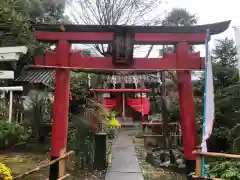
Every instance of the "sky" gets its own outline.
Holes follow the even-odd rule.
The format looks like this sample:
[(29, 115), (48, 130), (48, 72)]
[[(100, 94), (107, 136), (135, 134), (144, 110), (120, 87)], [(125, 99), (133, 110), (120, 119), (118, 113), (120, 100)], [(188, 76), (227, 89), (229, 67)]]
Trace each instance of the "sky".
[[(196, 14), (198, 18), (198, 24), (206, 24), (215, 23), (228, 20), (231, 20), (231, 23), (228, 29), (224, 32), (218, 35), (211, 36), (211, 40), (208, 46), (212, 49), (216, 43), (216, 39), (221, 39), (227, 37), (236, 39), (235, 38), (233, 26), (240, 26), (240, 16), (239, 18), (240, 12), (239, 10), (240, 6), (240, 0), (184, 0), (166, 0), (168, 1), (163, 4), (165, 6), (162, 8), (169, 12), (171, 9), (176, 8), (186, 8), (188, 12), (192, 14)], [(157, 46), (156, 45), (150, 55), (150, 57), (158, 57), (159, 55), (159, 49), (162, 47)], [(148, 48), (145, 48), (135, 52), (135, 56), (140, 57), (144, 57)], [(206, 56), (205, 55), (205, 49), (204, 45), (200, 45), (196, 47), (196, 51), (200, 51), (202, 57)], [(192, 79), (197, 79), (201, 73), (201, 71), (196, 72), (192, 77)]]
[[(239, 8), (240, 10), (240, 0), (185, 0), (163, 0), (163, 2), (159, 7), (160, 7), (158, 12), (151, 12), (154, 14), (159, 14), (159, 11), (164, 12), (165, 10), (169, 12), (172, 8), (186, 8), (191, 14), (195, 14), (198, 18), (198, 24), (207, 24), (219, 22), (228, 20), (232, 20), (229, 28), (224, 33), (217, 35), (212, 36), (210, 44), (210, 48), (211, 48), (215, 45), (216, 39), (221, 39), (226, 37), (233, 38), (234, 38), (234, 33), (233, 26), (240, 26), (240, 16), (239, 18), (240, 13)], [(145, 56), (148, 49), (147, 47), (145, 48), (141, 48), (135, 51), (135, 57), (143, 57)], [(151, 54), (150, 53), (150, 57), (158, 57), (159, 55), (159, 49), (162, 47), (156, 46), (155, 46)], [(205, 54), (204, 46), (202, 45), (196, 48), (197, 50), (201, 52), (201, 56), (204, 56)], [(157, 11), (158, 7), (157, 8), (153, 11)]]
[(181, 7), (185, 8), (190, 12), (194, 14), (196, 13), (196, 14), (199, 19), (199, 24), (205, 24), (223, 21), (227, 20), (231, 20), (232, 22), (228, 30), (220, 35), (214, 37), (212, 38), (226, 37), (224, 36), (234, 37), (234, 34), (232, 26), (240, 26), (240, 17), (239, 19), (240, 11), (239, 12), (240, 4), (240, 0), (189, 0), (168, 0), (168, 4), (169, 8)]
[[(169, 11), (173, 8), (186, 8), (191, 14), (195, 14), (198, 18), (198, 24), (207, 24), (219, 22), (228, 20), (232, 20), (230, 26), (225, 32), (218, 35), (214, 35), (211, 39), (210, 46), (212, 48), (216, 42), (216, 39), (221, 39), (226, 37), (233, 38), (234, 38), (234, 33), (233, 26), (240, 26), (240, 0), (186, 0), (167, 0), (169, 1), (164, 3), (164, 10), (165, 8), (168, 12)], [(157, 57), (159, 53), (158, 52), (159, 47), (155, 47), (150, 56), (151, 57)], [(201, 52), (201, 56), (204, 56), (205, 52), (204, 49), (204, 45), (197, 47), (197, 50)], [(137, 56), (143, 56), (145, 53), (143, 49), (142, 49), (137, 52)]]
[(233, 26), (240, 26), (240, 17), (239, 19), (240, 11), (239, 12), (240, 4), (240, 0), (188, 0), (169, 0), (167, 5), (171, 8), (180, 7), (184, 6), (188, 11), (194, 14), (196, 13), (196, 14), (199, 19), (199, 24), (203, 24), (214, 23), (222, 21), (231, 20), (231, 23), (229, 28), (223, 33), (219, 35), (216, 35), (212, 37), (213, 41), (212, 43), (214, 44), (214, 40), (216, 39), (228, 37), (234, 38), (234, 33)]

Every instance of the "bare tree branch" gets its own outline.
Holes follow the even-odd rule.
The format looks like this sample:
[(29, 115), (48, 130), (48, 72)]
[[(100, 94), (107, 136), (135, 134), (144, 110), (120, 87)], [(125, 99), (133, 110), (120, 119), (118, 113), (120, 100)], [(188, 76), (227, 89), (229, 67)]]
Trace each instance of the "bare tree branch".
[[(161, 6), (162, 0), (67, 0), (66, 3), (67, 9), (67, 13), (72, 21), (77, 24), (96, 25), (148, 25), (146, 26), (153, 25), (158, 25), (162, 22), (161, 18), (163, 13), (163, 9), (161, 12)], [(105, 55), (108, 48), (105, 48), (101, 45), (96, 44), (94, 47), (100, 54)], [(153, 48), (149, 48), (149, 54), (150, 54)]]
[(154, 45), (151, 45), (146, 55), (145, 54), (145, 58), (148, 58), (153, 49)]

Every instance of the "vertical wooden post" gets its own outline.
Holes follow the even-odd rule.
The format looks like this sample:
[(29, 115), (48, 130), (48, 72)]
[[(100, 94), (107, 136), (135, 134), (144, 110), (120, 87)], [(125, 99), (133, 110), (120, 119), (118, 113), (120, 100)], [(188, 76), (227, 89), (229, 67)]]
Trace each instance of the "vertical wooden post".
[[(125, 93), (122, 93), (122, 118), (124, 121), (126, 114), (126, 109), (125, 105), (126, 101), (125, 103), (126, 96)], [(124, 89), (125, 87), (125, 81), (124, 77), (122, 77), (121, 88)]]
[[(59, 162), (59, 173), (58, 178), (59, 178), (63, 177), (66, 173), (66, 159), (61, 159)], [(60, 157), (65, 155), (66, 151), (66, 149), (64, 148), (60, 150)]]
[(22, 123), (23, 117), (23, 113), (21, 111), (20, 113), (20, 123)]
[(9, 107), (9, 123), (11, 123), (12, 119), (12, 110), (13, 96), (13, 92), (14, 91), (10, 90), (10, 94)]
[(94, 149), (95, 147), (94, 164), (94, 168), (99, 169), (103, 169), (105, 168), (107, 164), (106, 165), (107, 161), (106, 159), (107, 147), (107, 143), (106, 145), (107, 141), (107, 134), (105, 133), (99, 133), (95, 135), (95, 145)]
[(144, 122), (144, 118), (143, 107), (143, 95), (141, 91), (140, 95), (141, 101), (141, 122)]
[(122, 117), (124, 121), (125, 118), (125, 93), (122, 93)]
[[(201, 177), (202, 173), (202, 155), (198, 154), (196, 154), (196, 166), (195, 175), (199, 177)], [(196, 152), (199, 153), (201, 152), (201, 148), (202, 147), (198, 146)]]

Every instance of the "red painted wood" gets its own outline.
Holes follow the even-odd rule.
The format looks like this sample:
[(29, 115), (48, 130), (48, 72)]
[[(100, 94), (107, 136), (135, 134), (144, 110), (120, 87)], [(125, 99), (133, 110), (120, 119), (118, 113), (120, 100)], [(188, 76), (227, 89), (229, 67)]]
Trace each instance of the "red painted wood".
[(190, 44), (203, 44), (205, 41), (206, 37), (206, 33), (196, 33), (192, 34), (180, 33), (172, 34), (174, 33), (137, 33), (136, 35), (135, 33), (135, 38), (136, 44), (140, 43), (141, 44), (171, 44), (179, 42), (187, 42)]
[(79, 69), (88, 69), (105, 70), (109, 70), (113, 71), (115, 69), (126, 69), (139, 70), (164, 69), (168, 69), (172, 67), (176, 67), (176, 60), (173, 58), (164, 58), (166, 59), (158, 58), (140, 58), (136, 59), (134, 64), (130, 67), (123, 66), (119, 66), (117, 67), (112, 64), (112, 60), (111, 58), (99, 57), (80, 57), (79, 59), (79, 55), (76, 53), (72, 53), (70, 60), (70, 66), (75, 67), (82, 67)]
[[(46, 41), (51, 41), (66, 40), (76, 42), (94, 43), (103, 42), (109, 42), (114, 40), (114, 33), (112, 32), (50, 32), (36, 31), (35, 33), (35, 37), (37, 40)], [(146, 45), (153, 44), (173, 44), (179, 42), (189, 42), (189, 44), (202, 44), (204, 43), (206, 38), (206, 34), (204, 33), (194, 33), (190, 34), (182, 33), (175, 33), (177, 34), (171, 33), (136, 33), (135, 36), (135, 44), (148, 44)]]
[(46, 64), (50, 66), (56, 66), (57, 64), (57, 58), (58, 60), (56, 52), (48, 52), (44, 54), (46, 55), (44, 56), (36, 56), (35, 58), (35, 62), (36, 66), (38, 64)]
[(57, 47), (57, 51), (55, 61), (56, 65), (61, 66), (68, 66), (69, 60), (68, 60), (69, 58), (70, 53), (69, 55), (69, 53), (71, 46), (68, 41), (64, 40), (59, 40), (61, 41), (58, 41)]
[(97, 32), (99, 33), (93, 32), (95, 33), (91, 32), (46, 32), (36, 31), (35, 33), (35, 37), (37, 40), (44, 41), (55, 41), (62, 40), (82, 42), (82, 41), (96, 43), (100, 41), (101, 42), (108, 42), (113, 40), (114, 38), (114, 33), (110, 32)]
[(134, 65), (130, 67), (126, 67), (122, 66), (115, 67), (112, 63), (112, 59), (107, 57), (83, 57), (79, 51), (77, 52), (71, 52), (67, 66), (61, 66), (57, 61), (57, 54), (54, 52), (47, 52), (45, 57), (37, 56), (35, 59), (35, 65), (39, 67), (44, 67), (44, 66), (48, 67), (57, 68), (72, 68), (85, 70), (89, 70), (112, 71), (119, 70), (136, 71), (150, 71), (167, 70), (188, 69), (192, 70), (203, 69), (205, 65), (204, 64), (205, 62), (203, 58), (200, 58), (200, 53), (190, 53), (185, 59), (181, 59), (181, 63), (177, 64), (176, 59), (176, 55), (172, 53), (168, 53), (164, 54), (165, 58), (137, 58)]
[[(180, 83), (179, 87), (180, 109), (181, 124), (182, 130), (183, 141), (184, 153), (187, 160), (195, 160), (195, 156), (191, 153), (195, 150), (197, 144), (196, 143), (196, 122), (195, 111), (195, 107), (192, 89), (191, 72), (192, 71), (186, 71), (180, 70), (182, 71), (177, 71), (177, 73), (178, 79)], [(182, 59), (186, 59), (188, 55), (188, 44), (184, 42), (178, 44), (176, 49), (177, 59), (179, 63), (178, 62), (179, 67)]]
[(126, 92), (141, 93), (151, 92), (150, 91), (152, 90), (148, 89), (90, 89), (90, 91), (97, 92), (107, 93), (111, 93)]
[[(56, 69), (55, 81), (54, 102), (53, 118), (52, 133), (51, 156), (56, 157), (58, 157), (61, 149), (66, 148), (67, 142), (68, 119), (69, 101), (70, 79), (70, 70), (68, 69)], [(61, 65), (67, 65), (67, 61), (69, 54), (69, 44), (65, 41), (60, 41), (58, 42), (57, 51), (57, 55), (59, 62), (57, 62)]]

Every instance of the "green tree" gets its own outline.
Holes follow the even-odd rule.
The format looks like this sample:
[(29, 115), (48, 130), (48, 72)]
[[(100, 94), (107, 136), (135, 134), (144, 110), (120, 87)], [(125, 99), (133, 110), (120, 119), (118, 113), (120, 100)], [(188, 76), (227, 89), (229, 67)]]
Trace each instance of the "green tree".
[(236, 67), (237, 63), (237, 50), (235, 45), (235, 41), (226, 37), (227, 38), (217, 40), (217, 43), (215, 47), (212, 51), (213, 58), (213, 62), (214, 62), (224, 67)]
[(180, 26), (189, 26), (197, 24), (198, 20), (196, 14), (192, 14), (189, 12), (184, 8), (173, 8), (168, 14), (165, 19), (165, 21), (164, 19), (165, 25)]
[[(1, 18), (0, 25), (0, 47), (13, 46), (27, 46), (28, 48), (28, 54), (21, 57), (19, 61), (15, 62), (7, 62), (1, 63), (0, 69), (4, 70), (14, 70), (15, 72), (15, 76), (18, 76), (21, 70), (25, 64), (31, 60), (32, 55), (33, 55), (36, 48), (38, 47), (39, 43), (36, 42), (30, 29), (30, 25), (28, 21), (28, 17), (23, 6), (16, 5), (15, 3), (16, 1), (5, 0), (1, 0), (0, 3), (0, 20)], [(2, 80), (0, 83), (2, 85), (10, 85), (12, 81), (10, 80)]]
[[(240, 102), (239, 104), (240, 96), (240, 92), (239, 88), (240, 86), (238, 74), (238, 71), (236, 67), (237, 56), (236, 47), (233, 39), (226, 38), (224, 39), (218, 40), (216, 45), (212, 51), (213, 71), (213, 75), (215, 95), (215, 120), (213, 133), (209, 140), (209, 149), (214, 148), (213, 151), (218, 151), (227, 150), (232, 142), (227, 142), (228, 135), (231, 129), (235, 127), (239, 123), (240, 111)], [(195, 92), (203, 96), (204, 86), (204, 76), (202, 76), (199, 81), (195, 85)], [(199, 119), (203, 116), (203, 98), (199, 102), (198, 100), (197, 108)]]
[(0, 13), (1, 25), (0, 23), (1, 34), (0, 45), (1, 47), (6, 46), (11, 46), (26, 45), (31, 49), (32, 46), (37, 47), (33, 45), (36, 45), (32, 32), (30, 30), (30, 25), (28, 21), (28, 17), (26, 12), (25, 14), (25, 10), (24, 7), (19, 6), (12, 3), (13, 1), (2, 0), (1, 4), (0, 5)]
[(233, 39), (226, 38), (222, 40), (218, 40), (216, 45), (212, 52), (212, 57), (214, 62), (213, 67), (213, 72), (214, 84), (216, 99), (216, 126), (219, 123), (224, 125), (228, 128), (233, 128), (236, 124), (239, 118), (239, 104), (240, 106), (239, 100), (240, 96), (239, 91), (239, 85), (238, 81), (239, 79), (238, 75), (238, 71), (236, 67), (237, 57), (236, 47), (234, 43)]
[[(208, 150), (217, 152), (222, 151), (227, 152), (240, 151), (240, 135), (239, 131), (240, 123), (240, 86), (237, 68), (236, 69), (237, 56), (236, 47), (233, 39), (226, 38), (218, 40), (215, 46), (212, 51), (213, 71), (213, 75), (215, 95), (215, 119), (213, 133), (210, 137), (208, 141)], [(240, 179), (239, 172), (239, 165), (238, 161), (224, 159), (216, 159), (216, 162), (210, 163), (206, 173), (209, 177), (214, 178), (220, 178), (234, 180)], [(204, 81), (204, 75), (194, 85), (195, 94), (201, 95), (197, 104), (198, 119), (202, 120), (203, 114), (203, 109)], [(202, 121), (200, 123), (202, 126)], [(199, 133), (201, 134), (201, 130)]]
[[(49, 0), (45, 0), (41, 1), (37, 0), (19, 0), (15, 1), (9, 0), (0, 0), (0, 31), (0, 47), (9, 46), (28, 46), (28, 53), (20, 58), (18, 62), (11, 62), (1, 63), (1, 69), (14, 70), (16, 78), (21, 72), (21, 71), (25, 65), (31, 63), (33, 59), (36, 54), (43, 53), (43, 48), (48, 47), (41, 43), (37, 42), (34, 37), (33, 31), (31, 27), (31, 22), (52, 23), (57, 23), (62, 19), (66, 19), (63, 14), (64, 12), (65, 4), (63, 1)], [(5, 81), (5, 85), (11, 83), (11, 81)]]
[(27, 15), (30, 20), (34, 22), (43, 23), (57, 23), (63, 20), (64, 20), (65, 16), (64, 14), (65, 8), (65, 1), (61, 0), (40, 0), (42, 1), (36, 0), (19, 0), (15, 1), (8, 1), (15, 7), (22, 7), (20, 8), (22, 9), (18, 8), (20, 11), (21, 12)]
[[(0, 47), (9, 46), (28, 46), (28, 53), (20, 58), (18, 62), (7, 62), (1, 63), (0, 69), (11, 70), (15, 71), (15, 77), (19, 76), (24, 66), (31, 63), (37, 53), (41, 53), (43, 49), (49, 46), (41, 43), (35, 40), (33, 30), (31, 27), (31, 22), (51, 23), (55, 23), (60, 21), (65, 16), (63, 15), (64, 9), (64, 3), (59, 3), (59, 1), (51, 0), (50, 1), (46, 0), (38, 1), (40, 0), (0, 0)], [(35, 136), (39, 138), (44, 136), (42, 127), (43, 125), (44, 113), (42, 114), (43, 116), (39, 116), (44, 109), (44, 99), (33, 98), (31, 104), (32, 108), (31, 113), (32, 113), (31, 117), (38, 117), (36, 120), (36, 118), (32, 121), (31, 126), (34, 132)], [(11, 80), (3, 80), (0, 84), (6, 86), (14, 84)], [(20, 98), (17, 99), (20, 101)]]

